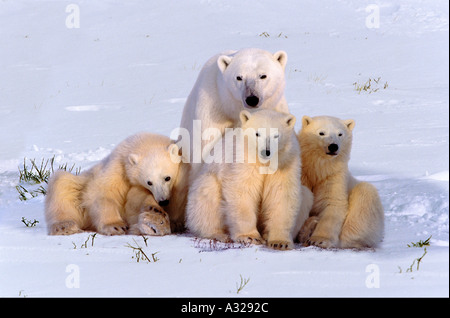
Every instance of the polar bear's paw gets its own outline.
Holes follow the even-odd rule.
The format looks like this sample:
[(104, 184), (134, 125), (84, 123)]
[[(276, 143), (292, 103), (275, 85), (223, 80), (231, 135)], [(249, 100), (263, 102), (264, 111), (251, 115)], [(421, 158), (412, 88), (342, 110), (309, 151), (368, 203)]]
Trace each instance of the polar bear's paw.
[(259, 245), (266, 244), (266, 241), (258, 234), (244, 234), (242, 235), (238, 235), (234, 240), (235, 242), (247, 245), (248, 244), (252, 244)]
[(74, 221), (64, 221), (53, 224), (49, 229), (49, 235), (69, 235), (83, 232)]
[(219, 232), (208, 235), (205, 235), (205, 239), (206, 238), (213, 241), (217, 241), (223, 243), (233, 243), (233, 241), (228, 234), (220, 232)]
[(331, 239), (326, 237), (313, 235), (308, 241), (309, 244), (312, 245), (323, 248), (327, 249), (328, 248), (333, 248), (337, 247), (335, 242)]
[(312, 216), (307, 219), (303, 225), (297, 237), (298, 241), (304, 245), (307, 246), (309, 245), (309, 241), (318, 223), (319, 219), (317, 216)]
[(269, 247), (278, 250), (289, 250), (293, 248), (293, 243), (292, 241), (280, 240), (269, 240), (267, 244)]
[(122, 221), (118, 221), (113, 223), (103, 225), (98, 231), (100, 234), (105, 235), (111, 236), (114, 235), (122, 235), (127, 233), (128, 227), (126, 223)]
[(141, 212), (139, 216), (138, 227), (141, 234), (146, 235), (155, 235), (159, 236), (166, 235), (171, 233), (170, 222), (168, 214), (160, 208), (153, 206), (146, 206)]

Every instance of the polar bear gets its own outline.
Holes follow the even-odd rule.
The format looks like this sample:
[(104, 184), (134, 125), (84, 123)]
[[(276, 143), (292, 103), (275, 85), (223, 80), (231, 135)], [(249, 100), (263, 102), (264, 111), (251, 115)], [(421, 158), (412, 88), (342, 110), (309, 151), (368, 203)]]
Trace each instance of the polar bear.
[(308, 187), (314, 194), (314, 203), (309, 218), (305, 223), (299, 236), (301, 242), (325, 248), (355, 248), (374, 247), (381, 241), (384, 228), (384, 212), (376, 187), (366, 182), (360, 182), (353, 177), (349, 171), (348, 165), (352, 143), (352, 131), (355, 125), (355, 120), (343, 120), (329, 116), (320, 116), (314, 117), (304, 116), (302, 120), (302, 128), (298, 135), (301, 150), (302, 166), (302, 184)]
[(177, 146), (168, 137), (144, 132), (133, 135), (123, 141), (105, 158), (99, 163), (80, 175), (76, 176), (64, 171), (58, 171), (50, 178), (45, 203), (45, 213), (49, 235), (66, 235), (88, 230), (96, 231), (105, 235), (112, 235), (125, 234), (130, 224), (127, 219), (134, 220), (138, 218), (141, 222), (151, 223), (151, 217), (146, 213), (139, 219), (140, 212), (157, 212), (153, 210), (149, 210), (148, 206), (153, 206), (159, 211), (161, 206), (167, 206), (170, 213), (169, 199), (176, 186), (176, 182), (180, 159)]
[[(264, 50), (253, 48), (248, 48), (237, 51), (227, 51), (210, 58), (203, 67), (191, 92), (188, 97), (184, 107), (180, 127), (187, 131), (187, 137), (171, 136), (174, 140), (179, 138), (178, 145), (182, 148), (183, 160), (180, 169), (180, 177), (181, 188), (174, 204), (179, 214), (170, 219), (183, 223), (186, 203), (186, 196), (190, 183), (196, 179), (197, 171), (201, 166), (201, 154), (203, 147), (211, 140), (195, 140), (195, 135), (201, 136), (204, 130), (210, 128), (217, 128), (223, 134), (225, 129), (240, 126), (239, 116), (240, 110), (269, 109), (290, 113), (284, 96), (285, 80), (284, 72), (287, 61), (287, 54), (283, 51), (279, 51), (273, 54)], [(195, 121), (200, 124), (195, 127)]]
[[(231, 240), (242, 243), (265, 244), (276, 249), (290, 249), (293, 245), (293, 241), (307, 217), (313, 202), (311, 191), (301, 187), (300, 179), (301, 175), (300, 150), (294, 128), (295, 116), (271, 110), (261, 110), (251, 113), (244, 109), (240, 114), (241, 128), (227, 129), (223, 138), (219, 138), (213, 147), (205, 147), (203, 155), (205, 162), (201, 168), (197, 177), (193, 182), (189, 190), (186, 214), (186, 223), (189, 230), (197, 236), (224, 241)], [(219, 156), (214, 158), (209, 157), (211, 149)], [(303, 203), (303, 195), (306, 199)]]

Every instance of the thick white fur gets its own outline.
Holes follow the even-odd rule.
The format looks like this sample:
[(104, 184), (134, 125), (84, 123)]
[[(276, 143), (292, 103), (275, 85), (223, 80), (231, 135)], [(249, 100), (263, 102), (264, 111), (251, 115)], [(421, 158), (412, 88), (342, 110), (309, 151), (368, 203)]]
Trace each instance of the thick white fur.
[[(64, 235), (76, 233), (85, 230), (96, 231), (102, 234), (111, 235), (124, 234), (130, 224), (126, 216), (127, 214), (132, 220), (146, 204), (154, 204), (159, 207), (156, 202), (169, 199), (174, 189), (179, 168), (178, 147), (170, 141), (169, 137), (148, 133), (139, 133), (124, 140), (102, 161), (80, 175), (76, 176), (64, 171), (58, 171), (50, 178), (45, 203), (45, 213), (49, 235)], [(126, 214), (125, 208), (128, 200), (130, 208)], [(132, 187), (137, 188), (135, 192), (128, 193)], [(165, 181), (166, 177), (170, 177), (170, 182)], [(146, 196), (141, 196), (145, 188)], [(132, 193), (139, 194), (135, 198)], [(152, 181), (151, 187), (147, 181)]]
[[(268, 246), (278, 249), (292, 249), (293, 241), (307, 217), (313, 201), (311, 192), (300, 185), (301, 168), (299, 147), (294, 129), (295, 116), (270, 110), (261, 110), (251, 113), (245, 110), (240, 113), (242, 131), (238, 130), (235, 145), (230, 147), (225, 142), (228, 134), (234, 132), (226, 131), (225, 138), (219, 139), (218, 143), (222, 150), (222, 160), (225, 161), (226, 155), (231, 151), (234, 156), (234, 163), (204, 163), (189, 190), (186, 220), (188, 229), (197, 236), (224, 241), (231, 239), (236, 242), (260, 244), (267, 242)], [(261, 169), (270, 166), (266, 158), (260, 157), (261, 147), (259, 147), (255, 162), (251, 162), (248, 149), (255, 149), (256, 145), (267, 144), (268, 139), (272, 142), (278, 142), (278, 165), (267, 174), (263, 173)], [(244, 142), (244, 160), (241, 164), (237, 162), (239, 150)], [(255, 133), (259, 128), (266, 132), (265, 136), (256, 137)], [(278, 138), (271, 134), (270, 128), (277, 128)], [(249, 128), (253, 128), (244, 138), (241, 134)]]
[[(264, 50), (252, 48), (235, 51), (227, 51), (210, 58), (203, 67), (191, 92), (185, 104), (180, 126), (189, 132), (190, 143), (189, 149), (182, 149), (184, 161), (181, 165), (179, 174), (180, 186), (175, 204), (177, 215), (171, 216), (171, 220), (179, 224), (179, 229), (183, 228), (186, 199), (189, 186), (196, 178), (202, 163), (192, 163), (193, 155), (193, 120), (201, 120), (201, 132), (208, 128), (218, 128), (223, 135), (225, 129), (240, 126), (239, 115), (241, 110), (253, 108), (247, 105), (245, 101), (248, 96), (253, 95), (259, 97), (259, 103), (253, 109), (271, 109), (286, 113), (289, 112), (284, 95), (285, 80), (284, 71), (287, 60), (287, 55), (283, 50), (273, 54)], [(200, 152), (209, 141), (202, 141)], [(242, 81), (236, 80), (239, 75)]]
[[(302, 128), (298, 135), (301, 148), (302, 166), (302, 184), (308, 187), (314, 194), (314, 204), (310, 214), (310, 218), (305, 222), (299, 237), (304, 243), (326, 248), (360, 248), (376, 246), (382, 238), (384, 226), (384, 212), (376, 187), (366, 182), (360, 182), (353, 177), (349, 171), (348, 166), (352, 142), (352, 131), (356, 122), (352, 120), (342, 120), (329, 116), (308, 117), (304, 116), (302, 120)], [(336, 144), (338, 149), (335, 153), (330, 152), (329, 144)]]

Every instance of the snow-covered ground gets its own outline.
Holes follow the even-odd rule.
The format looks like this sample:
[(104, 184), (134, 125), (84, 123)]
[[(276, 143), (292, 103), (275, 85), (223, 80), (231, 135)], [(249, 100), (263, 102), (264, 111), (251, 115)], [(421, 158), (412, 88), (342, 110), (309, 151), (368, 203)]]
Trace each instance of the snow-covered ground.
[[(287, 1), (167, 1), (65, 1), (5, 0), (0, 3), (0, 296), (209, 296), (236, 297), (361, 296), (449, 296), (449, 283), (449, 6), (446, 0), (424, 1), (291, 0)], [(271, 51), (284, 50), (288, 53), (286, 96), (292, 113), (299, 118), (304, 115), (329, 115), (356, 120), (350, 168), (355, 176), (373, 183), (379, 190), (386, 214), (385, 238), (380, 247), (370, 251), (330, 250), (297, 246), (294, 250), (281, 252), (263, 247), (215, 244), (186, 234), (149, 238), (146, 243), (140, 236), (109, 237), (87, 233), (63, 237), (46, 235), (43, 195), (21, 202), (15, 187), (19, 182), (18, 166), (28, 159), (54, 158), (57, 164), (69, 163), (86, 169), (108, 154), (115, 145), (130, 134), (143, 130), (169, 135), (179, 124), (184, 103), (203, 63), (211, 56), (223, 50), (256, 47)], [(137, 261), (135, 253), (128, 245), (141, 246), (153, 262)], [(79, 29), (71, 27), (72, 5), (79, 9)], [(425, 247), (407, 247), (412, 242), (424, 241), (431, 235), (430, 246)], [(26, 227), (21, 218), (40, 221), (35, 227)], [(366, 91), (356, 91), (371, 78), (371, 87)], [(241, 278), (250, 280), (238, 293)], [(372, 15), (379, 12), (379, 28)]]

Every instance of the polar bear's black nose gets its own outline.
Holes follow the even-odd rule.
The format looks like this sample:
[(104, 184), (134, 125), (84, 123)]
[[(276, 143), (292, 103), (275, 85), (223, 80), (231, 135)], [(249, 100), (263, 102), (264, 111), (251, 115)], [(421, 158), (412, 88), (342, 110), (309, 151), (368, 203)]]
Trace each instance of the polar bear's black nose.
[(266, 158), (270, 156), (271, 153), (270, 150), (266, 149), (261, 151), (261, 155), (262, 157), (266, 157)]
[(160, 201), (157, 203), (161, 206), (167, 206), (169, 204), (169, 200), (162, 200), (164, 201)]
[(257, 96), (251, 95), (249, 96), (245, 99), (246, 104), (251, 107), (255, 107), (257, 106), (259, 102), (259, 98)]
[(329, 145), (328, 148), (330, 154), (334, 154), (339, 148), (340, 147), (336, 144), (333, 143)]

